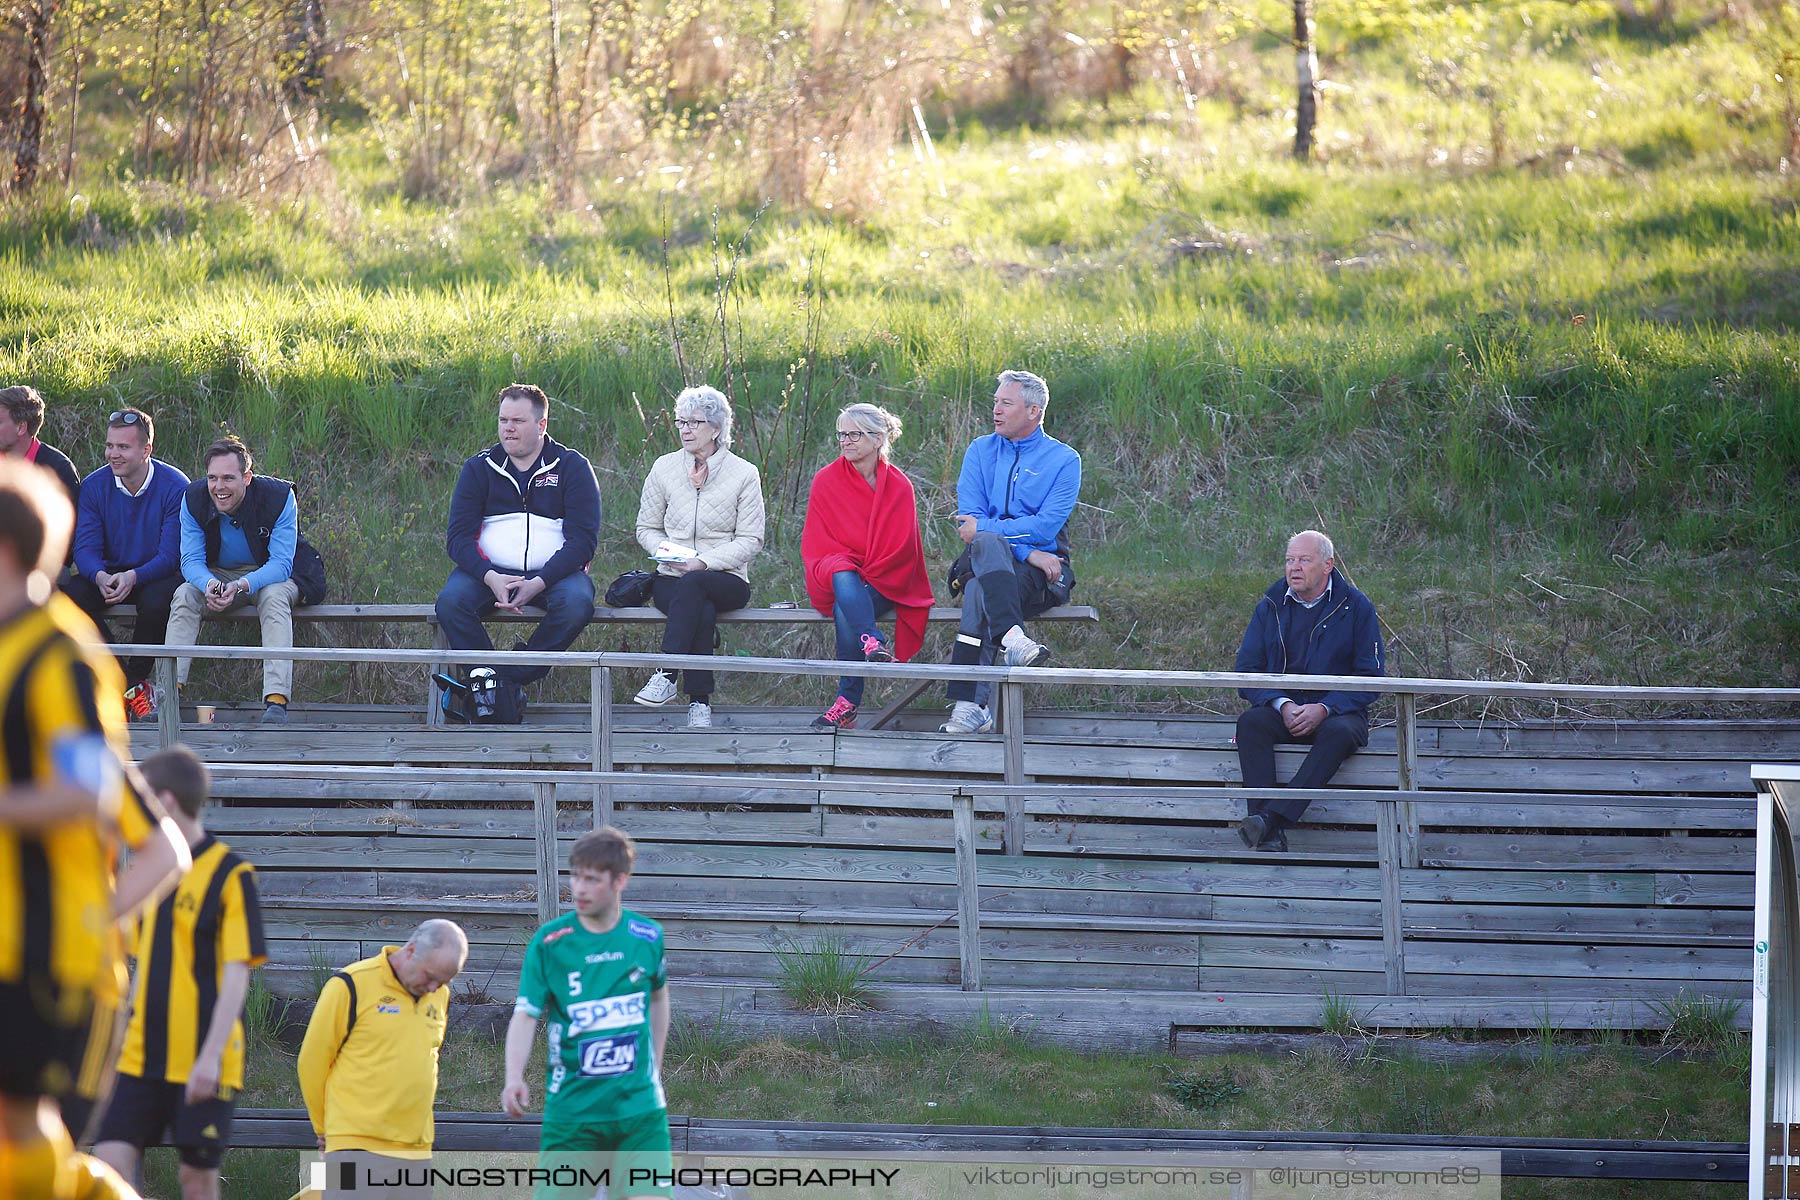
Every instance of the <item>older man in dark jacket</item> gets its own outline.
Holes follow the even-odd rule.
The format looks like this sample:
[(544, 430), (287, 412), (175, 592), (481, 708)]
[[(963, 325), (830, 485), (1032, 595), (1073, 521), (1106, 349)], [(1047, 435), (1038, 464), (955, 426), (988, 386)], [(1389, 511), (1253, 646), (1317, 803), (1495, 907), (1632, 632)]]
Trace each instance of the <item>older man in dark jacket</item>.
[[(1256, 604), (1237, 657), (1235, 671), (1256, 673), (1378, 677), (1384, 674), (1379, 621), (1372, 603), (1337, 570), (1335, 547), (1325, 534), (1310, 529), (1294, 535), (1287, 545), (1285, 574)], [(1328, 784), (1346, 757), (1368, 742), (1367, 710), (1377, 697), (1376, 692), (1247, 688), (1239, 692), (1253, 706), (1238, 719), (1236, 740), (1244, 784), (1253, 788), (1276, 788), (1274, 748), (1277, 743), (1299, 743), (1311, 746), (1289, 787), (1318, 789)], [(1300, 821), (1309, 800), (1253, 801), (1237, 832), (1249, 848), (1287, 851), (1286, 829)]]

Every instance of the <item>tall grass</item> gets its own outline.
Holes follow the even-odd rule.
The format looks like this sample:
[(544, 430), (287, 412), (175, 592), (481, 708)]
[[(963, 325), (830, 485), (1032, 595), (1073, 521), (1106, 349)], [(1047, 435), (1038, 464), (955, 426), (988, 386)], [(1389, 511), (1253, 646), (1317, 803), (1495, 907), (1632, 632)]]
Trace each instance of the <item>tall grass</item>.
[[(636, 564), (629, 522), (648, 461), (674, 444), (667, 401), (686, 382), (729, 382), (743, 421), (740, 449), (762, 467), (773, 515), (770, 547), (754, 569), (757, 602), (800, 598), (797, 543), (807, 478), (830, 455), (829, 414), (854, 399), (884, 403), (908, 423), (895, 457), (918, 481), (929, 555), (947, 558), (957, 462), (984, 419), (994, 372), (1024, 364), (1051, 380), (1050, 429), (1082, 450), (1087, 471), (1074, 533), (1082, 599), (1102, 605), (1105, 629), (1058, 636), (1064, 662), (1222, 666), (1293, 528), (1327, 527), (1387, 621), (1394, 668), (1412, 673), (1629, 682), (1800, 683), (1794, 490), (1800, 453), (1800, 345), (1791, 300), (1800, 253), (1800, 207), (1735, 114), (1757, 66), (1711, 32), (1673, 47), (1599, 33), (1544, 56), (1546, 109), (1592, 104), (1602, 156), (1545, 133), (1546, 161), (1503, 170), (1368, 147), (1304, 171), (1265, 153), (1277, 131), (1249, 110), (1176, 122), (1103, 120), (1073, 104), (1051, 133), (940, 129), (935, 164), (899, 167), (885, 204), (857, 218), (622, 189), (584, 209), (525, 185), (452, 207), (403, 199), (347, 149), (341, 194), (264, 209), (146, 186), (114, 186), (0, 209), (0, 376), (33, 382), (54, 401), (48, 437), (95, 467), (100, 414), (128, 399), (157, 413), (161, 454), (185, 466), (222, 425), (246, 436), (269, 471), (300, 481), (304, 520), (328, 552), (339, 598), (426, 601), (443, 581), (443, 512), (458, 463), (493, 438), (491, 395), (511, 379), (539, 381), (556, 399), (550, 430), (597, 463), (605, 508), (598, 574)], [(1374, 43), (1356, 69), (1389, 72), (1385, 99), (1345, 98), (1339, 124), (1419, 117), (1437, 98), (1391, 40)], [(1666, 100), (1693, 84), (1696, 58), (1718, 72), (1712, 108), (1676, 107), (1698, 133), (1646, 159), (1628, 148), (1668, 136)]]

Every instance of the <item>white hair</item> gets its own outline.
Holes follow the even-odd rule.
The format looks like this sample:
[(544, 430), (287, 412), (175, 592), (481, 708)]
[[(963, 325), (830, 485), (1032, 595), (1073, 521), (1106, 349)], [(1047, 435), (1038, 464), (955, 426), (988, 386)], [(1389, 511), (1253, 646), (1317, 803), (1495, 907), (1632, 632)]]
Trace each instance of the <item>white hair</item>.
[(409, 937), (408, 942), (417, 954), (429, 956), (446, 947), (453, 948), (461, 955), (466, 955), (468, 946), (467, 936), (458, 924), (447, 919), (435, 918), (422, 922)]
[(888, 459), (892, 445), (901, 435), (903, 426), (899, 417), (876, 405), (864, 402), (859, 402), (848, 406), (839, 413), (838, 422), (840, 429), (846, 425), (882, 439), (879, 453), (883, 460)]
[(1335, 561), (1336, 555), (1334, 543), (1328, 536), (1317, 530), (1307, 529), (1294, 534), (1290, 541), (1304, 537), (1311, 537), (1314, 541), (1316, 550), (1322, 558)]
[(703, 419), (715, 428), (715, 449), (726, 450), (732, 442), (733, 412), (730, 402), (722, 392), (710, 386), (700, 385), (683, 389), (675, 399), (674, 411), (677, 419)]
[(1043, 411), (1047, 411), (1049, 398), (1047, 384), (1043, 378), (1029, 371), (1017, 370), (1005, 370), (998, 375), (998, 382), (1001, 386), (1010, 383), (1019, 385), (1024, 402), (1029, 406), (1036, 407)]

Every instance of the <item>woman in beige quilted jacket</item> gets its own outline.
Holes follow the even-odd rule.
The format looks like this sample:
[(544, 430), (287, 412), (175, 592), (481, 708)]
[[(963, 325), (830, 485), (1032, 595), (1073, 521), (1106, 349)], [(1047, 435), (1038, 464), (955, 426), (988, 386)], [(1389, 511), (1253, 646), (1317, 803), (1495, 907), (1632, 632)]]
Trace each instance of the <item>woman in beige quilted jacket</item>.
[[(659, 564), (652, 588), (652, 603), (668, 616), (661, 648), (664, 653), (712, 654), (717, 613), (743, 607), (749, 600), (748, 562), (763, 548), (766, 511), (757, 468), (730, 451), (733, 416), (728, 398), (711, 386), (685, 388), (676, 398), (674, 415), (682, 449), (656, 459), (644, 483), (636, 526), (637, 540)], [(711, 726), (712, 671), (685, 670), (682, 689), (689, 697), (689, 728)], [(639, 705), (663, 705), (676, 697), (678, 689), (668, 673), (658, 670), (634, 698)]]

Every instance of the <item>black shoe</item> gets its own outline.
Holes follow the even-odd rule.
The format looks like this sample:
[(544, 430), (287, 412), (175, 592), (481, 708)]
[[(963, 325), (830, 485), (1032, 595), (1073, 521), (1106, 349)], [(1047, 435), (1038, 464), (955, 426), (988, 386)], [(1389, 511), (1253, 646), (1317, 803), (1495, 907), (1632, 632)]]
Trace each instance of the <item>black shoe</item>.
[(1260, 814), (1251, 814), (1238, 823), (1237, 832), (1246, 848), (1255, 849), (1271, 836), (1267, 818)]
[(1260, 852), (1277, 852), (1284, 853), (1289, 850), (1289, 844), (1284, 831), (1276, 831), (1268, 836), (1253, 848)]

